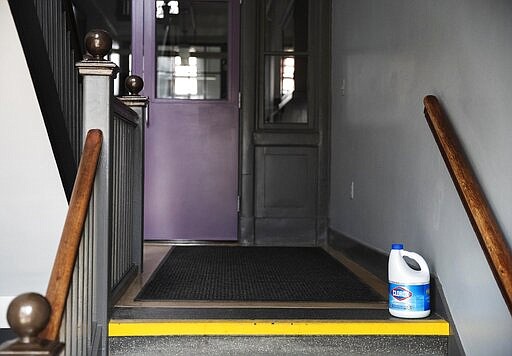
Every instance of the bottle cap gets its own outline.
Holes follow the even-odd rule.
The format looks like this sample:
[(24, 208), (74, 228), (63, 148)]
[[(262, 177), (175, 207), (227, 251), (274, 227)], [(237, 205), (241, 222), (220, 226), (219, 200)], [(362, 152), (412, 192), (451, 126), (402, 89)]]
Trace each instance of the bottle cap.
[(403, 249), (403, 244), (392, 244), (392, 249), (395, 250), (399, 250)]

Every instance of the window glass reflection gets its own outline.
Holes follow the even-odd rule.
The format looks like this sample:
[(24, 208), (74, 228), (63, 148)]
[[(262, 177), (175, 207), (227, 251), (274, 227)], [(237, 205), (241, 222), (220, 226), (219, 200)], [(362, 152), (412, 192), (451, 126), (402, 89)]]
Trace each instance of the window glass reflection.
[(266, 55), (265, 60), (265, 123), (307, 123), (308, 119), (307, 114), (307, 56), (282, 56)]
[(227, 83), (228, 63), (227, 58), (228, 48), (227, 44), (228, 26), (228, 1), (183, 0), (179, 1), (156, 0), (156, 21), (156, 97), (161, 98), (188, 99), (227, 99)]
[(298, 51), (307, 51), (308, 43), (308, 0), (266, 0), (265, 13), (265, 51), (283, 51), (287, 52)]

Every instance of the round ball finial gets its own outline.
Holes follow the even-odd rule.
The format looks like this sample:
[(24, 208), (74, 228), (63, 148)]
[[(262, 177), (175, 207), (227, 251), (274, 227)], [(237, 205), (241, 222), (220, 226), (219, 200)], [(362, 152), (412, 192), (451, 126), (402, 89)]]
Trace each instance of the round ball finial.
[(7, 319), (9, 324), (19, 337), (22, 342), (29, 342), (39, 334), (46, 326), (50, 318), (51, 308), (47, 300), (42, 295), (35, 293), (25, 293), (16, 297), (10, 304), (7, 311)]
[(143, 79), (139, 76), (135, 75), (129, 75), (125, 80), (125, 86), (128, 91), (131, 95), (138, 95), (141, 90), (143, 89), (144, 85)]
[(104, 60), (104, 56), (110, 52), (112, 48), (112, 39), (110, 35), (107, 31), (95, 29), (88, 32), (85, 37), (85, 47), (88, 53), (96, 60)]

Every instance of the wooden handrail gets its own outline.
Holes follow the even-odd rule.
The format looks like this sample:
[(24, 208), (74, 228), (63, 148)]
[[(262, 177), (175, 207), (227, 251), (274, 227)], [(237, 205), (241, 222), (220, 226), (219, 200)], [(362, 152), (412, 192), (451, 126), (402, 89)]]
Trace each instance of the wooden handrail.
[(46, 294), (46, 298), (50, 304), (52, 312), (48, 323), (46, 327), (39, 336), (44, 339), (51, 340), (55, 340), (58, 338), (63, 315), (70, 286), (74, 267), (88, 210), (90, 199), (92, 193), (96, 171), (102, 144), (102, 134), (101, 130), (93, 129), (88, 132), (85, 142), (83, 151), (66, 218), (48, 286)]
[(436, 97), (431, 95), (424, 97), (425, 115), (451, 176), (484, 252), (511, 314), (512, 314), (512, 253), (508, 245), (478, 181), (465, 155), (460, 142), (453, 128), (448, 121), (439, 102)]

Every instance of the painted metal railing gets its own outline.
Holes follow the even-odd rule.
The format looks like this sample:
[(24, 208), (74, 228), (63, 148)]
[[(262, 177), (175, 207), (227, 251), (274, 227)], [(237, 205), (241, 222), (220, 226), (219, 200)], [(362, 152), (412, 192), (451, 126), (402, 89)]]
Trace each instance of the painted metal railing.
[[(138, 202), (142, 193), (139, 178), (142, 174), (142, 163), (136, 158), (141, 156), (142, 147), (139, 138), (143, 117), (119, 100), (106, 93), (110, 100), (109, 115), (96, 115), (106, 120), (104, 126), (110, 127), (109, 140), (104, 140), (103, 154), (100, 159), (95, 187), (89, 209), (89, 216), (86, 223), (74, 272), (60, 337), (65, 346), (65, 355), (101, 355), (107, 353), (107, 326), (113, 304), (121, 295), (129, 283), (136, 274), (140, 265), (141, 230), (135, 228), (142, 221), (141, 209), (137, 210)], [(91, 102), (91, 96), (102, 94), (88, 83), (86, 87), (86, 102)], [(84, 61), (78, 66), (97, 66), (102, 63)], [(86, 106), (83, 110), (96, 112), (96, 108)], [(105, 192), (111, 192), (105, 200)], [(84, 126), (93, 125), (85, 121)], [(112, 68), (108, 61), (105, 66)], [(132, 100), (142, 97), (132, 96)], [(92, 79), (109, 79), (100, 77)]]
[(136, 136), (136, 129), (139, 123), (138, 115), (132, 110), (119, 100), (114, 100), (114, 112), (112, 120), (112, 148), (113, 152), (112, 179), (112, 188), (113, 192), (112, 201), (112, 234), (111, 238), (112, 250), (112, 257), (110, 263), (111, 283), (110, 287), (116, 296), (116, 287), (121, 285), (123, 278), (130, 275), (136, 265), (133, 256), (134, 245), (133, 236), (134, 228), (132, 214), (134, 207), (134, 184), (137, 167), (134, 163)]
[(147, 98), (137, 95), (142, 88), (142, 80), (134, 75), (128, 78), (127, 89), (134, 94), (127, 97), (115, 98), (113, 94), (113, 81), (119, 68), (113, 63), (102, 59), (110, 51), (112, 41), (105, 31), (95, 30), (86, 35), (85, 43), (91, 58), (75, 64), (83, 80), (83, 131), (93, 128), (101, 129), (103, 133), (103, 149), (101, 154), (87, 221), (75, 268), (60, 338), (65, 344), (65, 355), (107, 355), (108, 349), (107, 328), (112, 306), (125, 290), (141, 266), (142, 252), (143, 153), (144, 124), (146, 117)]
[[(94, 30), (86, 35), (85, 46), (91, 57), (76, 64), (83, 81), (83, 129), (97, 128), (103, 132), (103, 148), (100, 159), (84, 242), (82, 259), (83, 269), (89, 269), (89, 275), (80, 276), (80, 271), (72, 290), (77, 292), (74, 300), (70, 302), (69, 322), (70, 328), (62, 331), (74, 333), (80, 332), (76, 327), (78, 320), (86, 321), (85, 327), (89, 330), (71, 338), (67, 344), (69, 355), (80, 354), (104, 355), (108, 353), (107, 327), (113, 305), (126, 289), (137, 273), (141, 265), (142, 245), (143, 157), (143, 141), (147, 99), (137, 95), (142, 87), (142, 83), (139, 77), (128, 77), (128, 91), (135, 93), (128, 97), (114, 98), (113, 93), (113, 81), (119, 69), (115, 64), (102, 58), (111, 51), (112, 40), (106, 32), (99, 30)], [(93, 293), (83, 287), (90, 284)], [(132, 79), (137, 85), (130, 85)]]
[(80, 79), (75, 70), (75, 62), (82, 60), (82, 51), (75, 24), (71, 0), (33, 0), (39, 20), (59, 98), (60, 105), (68, 132), (76, 162), (78, 162), (82, 147), (82, 123), (81, 92), (82, 88)]
[[(141, 265), (142, 255), (143, 207), (144, 133), (148, 98), (137, 95), (143, 85), (141, 78), (134, 76), (127, 77), (126, 86), (131, 95), (118, 98), (113, 97), (113, 81), (119, 68), (113, 63), (102, 58), (111, 51), (112, 40), (106, 32), (96, 29), (87, 35), (85, 41), (89, 57), (76, 64), (83, 83), (82, 113), (84, 137), (88, 131), (99, 132), (102, 140), (95, 172), (88, 175), (94, 177), (94, 183), (86, 200), (81, 199), (79, 227), (72, 219), (67, 219), (74, 228), (72, 234), (64, 233), (60, 244), (46, 297), (31, 293), (16, 298), (14, 328), (19, 330), (19, 338), (0, 350), (0, 355), (9, 354), (11, 345), (17, 347), (21, 344), (25, 351), (54, 355), (60, 354), (61, 342), (65, 344), (64, 355), (108, 355), (108, 324), (112, 307), (136, 275)], [(70, 207), (77, 205), (74, 190), (70, 202)], [(32, 315), (24, 316), (20, 311), (33, 310)], [(46, 315), (50, 316), (48, 326), (44, 327)], [(27, 323), (27, 319), (38, 325), (34, 328)], [(28, 326), (15, 328), (23, 323)], [(75, 185), (80, 186), (78, 179)]]
[[(69, 294), (72, 281), (73, 268), (76, 264), (76, 258), (81, 245), (84, 228), (89, 208), (102, 145), (102, 132), (98, 130), (90, 130), (87, 135), (83, 152), (59, 245), (53, 266), (45, 297), (35, 293), (26, 293), (16, 297), (9, 306), (7, 318), (11, 327), (18, 334), (19, 338), (0, 346), (0, 355), (34, 355), (38, 354), (51, 355), (59, 355), (64, 345), (60, 342), (59, 335), (67, 300), (71, 300), (73, 307), (67, 306), (69, 316), (74, 317), (82, 314), (70, 314), (69, 311), (79, 305), (80, 300), (73, 298), (73, 293)], [(75, 328), (64, 338), (71, 341), (65, 355), (89, 355), (87, 344), (83, 349), (75, 347), (74, 342), (69, 336), (81, 334), (80, 329), (84, 325), (83, 320), (75, 318)], [(77, 340), (91, 340), (85, 335), (81, 335)], [(76, 276), (73, 283), (76, 288)], [(79, 271), (75, 268), (75, 275)]]
[[(94, 231), (93, 218), (89, 217), (87, 218), (77, 258), (72, 277), (72, 281), (67, 300), (65, 312), (61, 327), (59, 339), (65, 346), (64, 355), (93, 355), (92, 350), (99, 349), (102, 327), (96, 323), (93, 309), (95, 292), (94, 280), (95, 270), (95, 259), (96, 243), (91, 232)], [(89, 210), (90, 212), (94, 204), (94, 194), (92, 195)]]
[(8, 0), (11, 11), (22, 46), (49, 139), (67, 199), (70, 199), (82, 146), (83, 129), (82, 124), (82, 87), (80, 78), (76, 72), (74, 65), (82, 56), (79, 42), (77, 38), (76, 29), (72, 7), (70, 0), (30, 0), (24, 1)]

